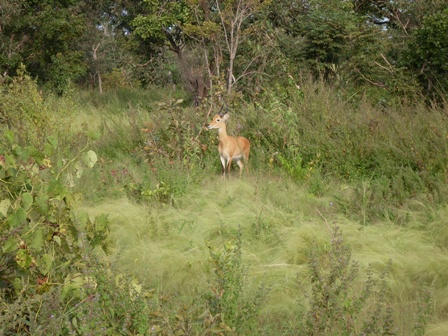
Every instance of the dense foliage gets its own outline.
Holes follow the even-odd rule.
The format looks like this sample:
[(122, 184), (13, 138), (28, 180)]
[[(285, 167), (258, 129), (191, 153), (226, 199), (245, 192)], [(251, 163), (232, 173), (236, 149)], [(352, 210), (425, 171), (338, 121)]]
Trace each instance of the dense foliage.
[[(433, 293), (443, 293), (445, 269), (439, 267), (448, 238), (444, 218), (437, 213), (445, 208), (448, 192), (448, 115), (446, 103), (448, 88), (448, 9), (445, 0), (388, 1), (260, 0), (191, 0), (179, 1), (143, 0), (61, 1), (5, 0), (0, 4), (0, 259), (0, 335), (131, 335), (294, 334), (323, 335), (342, 334), (423, 335), (428, 322), (445, 321), (448, 300), (430, 301)], [(381, 223), (425, 236), (422, 249), (441, 255), (427, 269), (381, 261), (364, 267), (354, 260), (351, 247), (344, 238), (344, 221), (354, 221), (358, 233)], [(193, 213), (210, 221), (216, 211), (219, 218), (196, 246), (191, 237), (180, 249), (187, 254), (207, 252), (193, 263), (182, 258), (173, 274), (189, 271), (188, 282), (171, 289), (165, 288), (164, 259), (142, 276), (143, 265), (135, 265), (143, 253), (158, 255), (154, 251), (134, 249), (139, 241), (181, 241), (186, 230), (194, 233), (195, 215), (175, 221), (173, 213), (187, 210), (188, 195), (208, 188), (219, 191), (216, 199), (198, 198)], [(251, 142), (250, 175), (244, 176), (254, 188), (244, 200), (227, 193), (217, 173), (221, 165), (216, 154), (216, 134), (202, 127), (220, 107), (230, 112), (229, 133), (245, 135)], [(297, 268), (293, 287), (274, 287), (286, 279), (280, 277), (270, 283), (254, 280), (246, 254), (249, 243), (267, 250), (294, 246), (286, 264)], [(81, 210), (99, 205), (100, 201), (121, 200), (144, 207), (146, 217), (141, 229), (128, 234), (132, 241), (123, 247), (114, 232), (122, 224), (107, 213), (94, 215)], [(318, 218), (326, 225), (327, 239), (287, 238), (291, 228), (301, 227), (305, 217)], [(273, 291), (293, 291), (295, 303), (271, 315), (267, 308)], [(326, 202), (304, 213), (295, 195), (290, 195), (289, 183), (300, 187), (310, 200)], [(260, 209), (241, 215), (241, 223), (227, 223), (247, 200), (264, 202)], [(394, 293), (397, 285), (387, 279), (390, 274), (400, 274), (406, 296)], [(287, 187), (272, 199), (268, 196), (274, 180)], [(271, 204), (280, 212), (264, 217)], [(409, 248), (397, 239), (399, 253)], [(218, 209), (201, 213), (212, 204)]]
[(364, 93), (375, 103), (390, 103), (399, 99), (420, 99), (424, 96), (431, 100), (442, 100), (446, 98), (447, 85), (446, 81), (447, 7), (444, 1), (346, 1), (258, 1), (254, 0), (194, 1), (121, 1), (105, 0), (98, 2), (72, 1), (5, 1), (1, 5), (0, 37), (1, 43), (0, 72), (4, 79), (24, 63), (31, 75), (61, 94), (67, 92), (73, 83), (99, 88), (100, 92), (110, 87), (158, 84), (180, 84), (198, 99), (208, 98), (209, 93), (219, 92), (222, 84), (227, 94), (241, 92), (247, 95), (258, 94), (274, 84), (283, 85), (288, 76), (296, 77), (307, 68), (316, 79), (322, 77), (337, 84), (348, 99)]
[[(273, 222), (263, 220), (260, 214), (255, 224), (242, 223), (244, 234), (221, 226), (209, 237), (209, 261), (204, 261), (209, 289), (197, 288), (192, 301), (179, 305), (173, 297), (166, 299), (141, 283), (150, 281), (151, 277), (134, 278), (132, 269), (118, 267), (110, 253), (127, 253), (115, 249), (107, 215), (88, 216), (78, 209), (82, 204), (125, 196), (137, 204), (149, 204), (150, 215), (157, 209), (180, 209), (179, 199), (202, 185), (206, 176), (216, 179), (219, 165), (215, 152), (216, 135), (201, 128), (213, 106), (205, 102), (196, 108), (186, 107), (185, 94), (176, 93), (172, 99), (148, 95), (151, 91), (124, 90), (101, 96), (78, 93), (79, 99), (44, 97), (33, 79), (22, 69), (2, 90), (3, 98), (0, 105), (3, 114), (0, 164), (1, 276), (1, 322), (3, 334), (134, 334), (167, 333), (194, 334), (257, 333), (262, 327), (268, 334), (278, 327), (286, 334), (307, 332), (313, 334), (366, 330), (395, 333), (393, 306), (386, 304), (388, 293), (385, 268), (368, 269), (366, 278), (351, 257), (351, 251), (337, 228), (332, 234), (331, 249), (326, 248), (327, 243), (313, 244), (303, 262), (310, 271), (303, 278), (309, 288), (309, 303), (299, 309), (294, 320), (276, 315), (269, 324), (260, 324), (259, 317), (273, 285), (261, 284), (255, 289), (249, 287), (242, 246), (251, 240), (269, 243), (281, 241)], [(275, 92), (260, 97), (257, 105), (243, 105), (247, 115), (233, 114), (233, 126), (250, 138), (253, 146), (250, 166), (251, 174), (271, 174), (304, 186), (312, 197), (322, 197), (330, 193), (328, 184), (349, 184), (332, 196), (337, 213), (353, 219), (365, 227), (379, 221), (387, 220), (405, 227), (416, 225), (420, 229), (424, 222), (413, 222), (408, 215), (417, 206), (438, 207), (446, 198), (446, 115), (443, 109), (414, 106), (411, 117), (409, 105), (396, 111), (376, 109), (364, 101), (360, 106), (365, 113), (358, 113), (322, 82), (302, 78), (298, 83), (302, 89), (292, 86), (278, 98)], [(172, 232), (179, 234), (192, 224), (187, 220), (159, 226), (155, 218), (144, 225), (146, 234), (160, 242)], [(425, 328), (430, 311), (430, 294), (412, 294), (422, 308), (411, 306), (416, 326), (414, 334), (419, 335)], [(83, 118), (77, 99), (87, 106), (99, 106), (105, 115), (100, 126), (77, 122)], [(229, 196), (219, 206), (230, 211), (236, 199)], [(432, 280), (411, 285), (422, 292)], [(446, 235), (441, 231), (435, 244), (443, 245)], [(351, 288), (366, 288), (357, 296)], [(385, 273), (379, 279), (375, 272)], [(290, 225), (298, 225), (292, 217)]]

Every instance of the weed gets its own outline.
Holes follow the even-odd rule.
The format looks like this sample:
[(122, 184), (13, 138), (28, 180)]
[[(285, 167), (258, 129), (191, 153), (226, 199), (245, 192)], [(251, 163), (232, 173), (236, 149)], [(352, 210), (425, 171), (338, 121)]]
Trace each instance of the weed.
[(241, 240), (240, 231), (236, 239), (225, 243), (223, 251), (219, 253), (213, 252), (209, 246), (214, 275), (213, 283), (211, 288), (212, 293), (207, 296), (207, 305), (209, 312), (208, 319), (225, 331), (240, 334), (244, 334), (255, 332), (257, 325), (257, 316), (261, 307), (261, 303), (265, 300), (267, 292), (265, 288), (260, 287), (253, 296), (248, 296), (244, 282), (245, 276), (244, 268), (242, 263)]
[[(0, 239), (2, 243), (0, 275), (2, 289), (0, 293), (1, 312), (0, 317), (2, 334), (62, 335), (71, 333), (105, 335), (118, 328), (112, 324), (119, 320), (117, 316), (125, 316), (125, 308), (116, 316), (109, 311), (110, 315), (104, 314), (107, 301), (102, 301), (101, 291), (111, 284), (107, 278), (102, 278), (106, 268), (95, 261), (98, 256), (109, 252), (109, 224), (107, 216), (99, 216), (92, 220), (87, 216), (75, 213), (74, 209), (82, 199), (82, 194), (71, 191), (76, 179), (84, 178), (84, 171), (93, 168), (97, 161), (96, 152), (86, 151), (87, 145), (70, 157), (65, 157), (68, 151), (61, 150), (58, 138), (46, 134), (38, 143), (22, 145), (21, 127), (12, 127), (4, 133), (5, 141), (0, 143), (0, 218), (1, 222)], [(118, 302), (130, 302), (131, 295), (125, 294)], [(28, 101), (30, 108), (39, 108), (39, 103)], [(132, 329), (141, 330), (139, 326), (132, 325)], [(29, 89), (27, 85), (21, 89)]]
[(206, 147), (199, 139), (200, 131), (198, 128), (199, 122), (194, 114), (189, 117), (186, 115), (182, 106), (183, 100), (177, 100), (159, 104), (160, 112), (159, 119), (157, 123), (151, 122), (146, 122), (144, 126), (143, 130), (147, 135), (147, 139), (143, 148), (146, 159), (150, 166), (153, 166), (155, 161), (161, 158), (179, 162), (187, 169), (191, 169), (200, 164), (202, 157)]
[(414, 336), (420, 336), (425, 335), (427, 325), (429, 321), (429, 318), (433, 312), (433, 289), (426, 287), (422, 287), (419, 291), (417, 298), (417, 308), (414, 315), (414, 320), (415, 322), (412, 331)]
[(160, 203), (165, 204), (173, 205), (174, 203), (173, 191), (170, 186), (165, 183), (162, 180), (156, 187), (155, 189), (143, 190), (140, 194), (145, 198), (151, 198)]
[[(435, 210), (446, 201), (447, 161), (446, 110), (401, 105), (379, 109), (359, 101), (359, 110), (347, 104), (322, 83), (301, 82), (300, 97), (268, 95), (256, 104), (234, 100), (236, 128), (252, 141), (251, 175), (241, 181), (215, 179), (220, 164), (216, 158), (217, 136), (201, 130), (209, 106), (189, 107), (178, 97), (166, 97), (158, 91), (120, 90), (99, 96), (81, 95), (75, 112), (69, 99), (51, 105), (24, 73), (2, 92), (0, 127), (5, 140), (0, 143), (0, 287), (0, 330), (5, 334), (242, 334), (278, 334), (277, 326), (286, 334), (423, 334), (432, 316), (442, 319), (446, 308), (443, 283), (434, 290), (441, 297), (434, 304), (438, 310), (431, 311), (431, 290), (414, 293), (424, 282), (446, 278), (444, 244), (446, 240), (444, 215)], [(308, 243), (323, 234), (316, 228), (315, 209), (332, 203), (329, 211), (356, 239), (354, 251), (364, 260), (358, 264), (352, 260), (352, 252), (339, 230), (334, 231), (331, 243), (314, 245), (306, 263)], [(90, 216), (74, 210), (84, 201), (95, 211), (101, 198), (109, 216)], [(267, 289), (256, 285), (261, 278), (273, 284), (282, 304), (267, 302)], [(390, 252), (397, 261), (378, 277), (375, 272)], [(393, 268), (399, 268), (405, 281), (397, 284), (398, 294), (391, 290)], [(291, 285), (298, 268), (304, 286)], [(210, 241), (210, 246), (218, 246), (224, 240), (224, 246), (207, 250), (203, 241)], [(363, 262), (373, 264), (362, 274)], [(310, 300), (301, 300), (308, 290)], [(146, 291), (141, 282), (153, 287)], [(239, 231), (234, 223), (242, 223)]]
[[(342, 335), (360, 334), (365, 335), (397, 335), (398, 331), (393, 318), (393, 310), (391, 305), (387, 303), (388, 291), (386, 277), (390, 270), (392, 265), (390, 260), (385, 271), (376, 280), (371, 265), (367, 270), (367, 276), (363, 286), (358, 290), (357, 281), (359, 274), (359, 265), (351, 260), (351, 248), (345, 243), (340, 229), (336, 226), (333, 230), (330, 247), (324, 249), (314, 246), (311, 251), (309, 257), (310, 277), (312, 289), (309, 310), (306, 314), (305, 331), (307, 335), (329, 335), (333, 334)], [(421, 334), (427, 324), (428, 308), (430, 303), (429, 292), (425, 291), (427, 297), (421, 297), (421, 304), (416, 313), (415, 325), (413, 330), (415, 335)]]

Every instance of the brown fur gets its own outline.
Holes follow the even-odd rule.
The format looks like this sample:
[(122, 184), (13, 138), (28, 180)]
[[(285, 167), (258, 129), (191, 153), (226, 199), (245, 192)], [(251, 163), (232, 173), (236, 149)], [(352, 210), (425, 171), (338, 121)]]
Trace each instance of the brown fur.
[(231, 162), (235, 161), (238, 165), (240, 169), (240, 177), (241, 177), (243, 169), (249, 158), (250, 146), (250, 142), (247, 138), (240, 136), (237, 137), (229, 136), (226, 129), (226, 123), (229, 118), (229, 114), (225, 114), (222, 116), (218, 114), (214, 116), (211, 122), (207, 126), (208, 129), (218, 129), (218, 134), (219, 144), (218, 149), (223, 169), (223, 177), (230, 172)]

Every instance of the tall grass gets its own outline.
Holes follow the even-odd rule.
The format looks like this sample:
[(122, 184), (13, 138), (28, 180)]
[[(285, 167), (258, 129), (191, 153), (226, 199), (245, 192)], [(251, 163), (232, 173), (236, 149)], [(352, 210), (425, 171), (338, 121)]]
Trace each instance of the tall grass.
[[(76, 186), (86, 194), (86, 208), (91, 214), (108, 213), (111, 220), (116, 250), (111, 260), (113, 264), (155, 291), (160, 302), (167, 302), (173, 307), (185, 305), (198, 310), (207, 308), (207, 297), (216, 268), (210, 260), (213, 255), (226, 255), (228, 244), (240, 236), (244, 283), (241, 295), (249, 299), (260, 288), (270, 288), (264, 300), (259, 301), (258, 332), (265, 334), (296, 334), (306, 330), (306, 315), (312, 308), (310, 274), (310, 251), (317, 248), (320, 262), (330, 248), (333, 226), (339, 226), (352, 253), (351, 258), (360, 264), (359, 275), (349, 286), (348, 299), (367, 286), (369, 264), (376, 278), (386, 270), (383, 301), (377, 298), (368, 305), (392, 308), (382, 316), (385, 326), (390, 316), (400, 335), (412, 335), (414, 322), (426, 314), (415, 313), (420, 309), (428, 310), (429, 297), (417, 295), (429, 287), (434, 299), (429, 331), (432, 335), (441, 335), (448, 330), (446, 315), (448, 301), (446, 292), (447, 266), (445, 217), (447, 148), (448, 127), (446, 110), (439, 107), (412, 106), (376, 107), (362, 101), (355, 107), (342, 101), (332, 89), (321, 83), (303, 81), (300, 91), (289, 91), (286, 100), (268, 94), (255, 105), (244, 102), (231, 110), (229, 133), (248, 137), (251, 141), (250, 173), (241, 180), (220, 178), (216, 134), (202, 130), (209, 106), (193, 108), (186, 102), (151, 93), (132, 93), (80, 99), (79, 123), (87, 128), (100, 159), (95, 169)], [(365, 312), (359, 319), (366, 319), (373, 314)], [(188, 313), (190, 319), (197, 311)]]
[[(342, 101), (332, 88), (323, 84), (304, 80), (301, 91), (292, 93), (287, 100), (280, 100), (275, 96), (268, 96), (245, 116), (249, 127), (250, 138), (255, 140), (265, 159), (274, 158), (278, 165), (282, 166), (292, 177), (300, 182), (315, 177), (328, 177), (351, 186), (338, 197), (338, 204), (355, 219), (368, 223), (373, 222), (378, 218), (386, 218), (404, 225), (408, 222), (401, 209), (412, 210), (416, 200), (435, 205), (446, 201), (446, 191), (448, 147), (447, 143), (448, 127), (446, 107), (429, 107), (422, 105), (399, 105), (386, 108), (373, 106), (360, 100), (357, 107)], [(312, 192), (321, 193), (322, 184), (317, 183)]]
[(261, 284), (271, 289), (261, 310), (261, 319), (265, 334), (274, 334), (274, 329), (280, 326), (287, 333), (300, 329), (301, 318), (308, 307), (310, 291), (308, 280), (308, 251), (316, 246), (322, 251), (326, 250), (331, 239), (333, 225), (339, 225), (352, 252), (352, 258), (359, 262), (361, 277), (355, 282), (353, 290), (362, 287), (369, 264), (377, 275), (384, 271), (388, 261), (392, 261), (391, 269), (385, 279), (387, 288), (387, 303), (392, 307), (399, 335), (412, 334), (413, 315), (418, 299), (416, 293), (425, 286), (433, 287), (434, 297), (439, 298), (434, 303), (436, 319), (443, 319), (447, 304), (443, 298), (447, 297), (445, 279), (448, 279), (447, 254), (422, 232), (403, 228), (387, 223), (364, 227), (348, 219), (331, 205), (332, 198), (317, 198), (308, 194), (305, 189), (294, 184), (270, 180), (263, 176), (253, 176), (242, 181), (208, 178), (198, 187), (178, 199), (175, 207), (156, 207), (149, 205), (137, 205), (124, 199), (102, 203), (88, 209), (92, 214), (108, 213), (111, 221), (114, 240), (117, 244), (115, 262), (150, 288), (154, 288), (158, 294), (180, 303), (193, 302), (199, 294), (209, 290), (210, 266), (208, 248), (219, 249), (240, 232), (242, 243), (242, 254), (247, 282), (253, 290)]

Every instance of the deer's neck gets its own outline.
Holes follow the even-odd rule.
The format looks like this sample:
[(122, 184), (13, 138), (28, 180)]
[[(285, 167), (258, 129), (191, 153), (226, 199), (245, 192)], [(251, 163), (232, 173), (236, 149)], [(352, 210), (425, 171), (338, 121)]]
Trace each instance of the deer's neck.
[(224, 140), (228, 137), (226, 129), (226, 125), (225, 125), (220, 128), (219, 127), (218, 136), (219, 140)]

